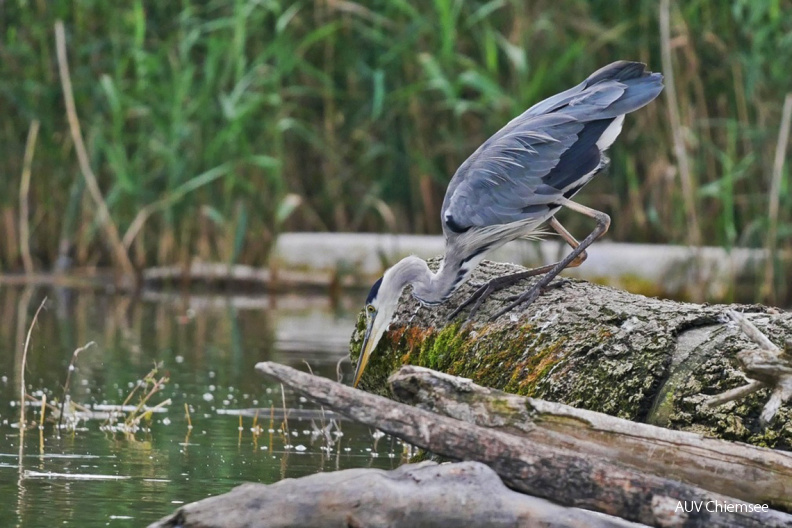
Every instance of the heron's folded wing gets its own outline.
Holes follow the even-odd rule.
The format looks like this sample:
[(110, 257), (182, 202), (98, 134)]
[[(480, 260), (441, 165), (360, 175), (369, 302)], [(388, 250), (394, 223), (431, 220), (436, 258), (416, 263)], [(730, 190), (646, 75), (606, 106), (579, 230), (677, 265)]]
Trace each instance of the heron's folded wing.
[(562, 196), (565, 188), (596, 168), (600, 161), (600, 153), (596, 143), (608, 121), (585, 123), (563, 113), (528, 118), (522, 123), (506, 127), (481, 146), (459, 169), (449, 185), (443, 208), (443, 223), (454, 232), (461, 232), (471, 228), (508, 223), (545, 215), (555, 201)]

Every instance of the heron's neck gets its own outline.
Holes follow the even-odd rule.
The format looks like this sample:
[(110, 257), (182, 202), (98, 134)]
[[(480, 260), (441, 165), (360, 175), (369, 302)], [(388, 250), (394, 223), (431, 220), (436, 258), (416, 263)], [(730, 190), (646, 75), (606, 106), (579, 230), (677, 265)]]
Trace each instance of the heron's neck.
[(418, 279), (413, 282), (413, 295), (424, 304), (430, 305), (443, 303), (463, 284), (477, 264), (479, 259), (474, 262), (470, 260), (466, 261), (450, 258), (447, 254), (436, 273), (431, 271), (425, 261), (416, 258), (420, 263), (413, 264), (424, 268), (418, 275)]

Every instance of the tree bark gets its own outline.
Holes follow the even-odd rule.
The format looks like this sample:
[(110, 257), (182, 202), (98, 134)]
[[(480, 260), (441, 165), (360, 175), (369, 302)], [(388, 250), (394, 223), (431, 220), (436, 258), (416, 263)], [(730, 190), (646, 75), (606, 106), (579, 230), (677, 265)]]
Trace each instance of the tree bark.
[(472, 462), (438, 465), (431, 461), (403, 466), (391, 471), (372, 469), (355, 469), (310, 475), (299, 479), (286, 479), (270, 485), (245, 484), (226, 494), (205, 499), (182, 507), (174, 513), (153, 524), (148, 528), (251, 528), (256, 527), (279, 528), (293, 527), (308, 528), (334, 526), (356, 527), (452, 528), (471, 526), (486, 528), (507, 528), (543, 526), (549, 528), (634, 528), (641, 526), (617, 518), (575, 508), (566, 508), (545, 500), (515, 492), (506, 488), (495, 472), (483, 464)]
[(273, 377), (309, 398), (362, 423), (373, 426), (419, 447), (449, 458), (480, 461), (493, 469), (512, 489), (569, 506), (585, 508), (658, 527), (771, 527), (792, 526), (792, 516), (776, 511), (711, 512), (704, 508), (688, 512), (680, 511), (680, 505), (685, 502), (733, 504), (745, 510), (749, 506), (742, 501), (654, 475), (646, 474), (595, 458), (582, 456), (562, 448), (540, 444), (527, 438), (481, 427), (412, 407), (270, 362), (256, 364), (258, 371)]
[(420, 367), (405, 366), (390, 378), (391, 389), (397, 400), (429, 411), (477, 425), (517, 435), (542, 444), (567, 449), (580, 455), (614, 462), (637, 470), (667, 477), (753, 503), (768, 503), (772, 507), (792, 512), (792, 455), (784, 452), (704, 437), (698, 434), (678, 431), (627, 421), (600, 413), (578, 409), (562, 404), (514, 395), (476, 385), (469, 380), (451, 376)]
[[(524, 270), (518, 266), (483, 261), (469, 281), (445, 305), (422, 308), (406, 289), (396, 316), (373, 355), (360, 383), (361, 388), (388, 396), (387, 378), (404, 364), (412, 364), (471, 379), (477, 384), (513, 393), (566, 404), (631, 420), (779, 449), (792, 449), (792, 409), (787, 401), (768, 425), (759, 418), (772, 393), (770, 388), (758, 390), (737, 401), (715, 406), (704, 405), (713, 396), (745, 385), (745, 366), (737, 359), (740, 352), (758, 347), (727, 315), (729, 309), (741, 312), (779, 347), (792, 337), (792, 314), (757, 305), (701, 305), (645, 297), (583, 281), (559, 279), (533, 303), (489, 322), (488, 317), (504, 306), (509, 296), (523, 292), (531, 280), (493, 294), (469, 324), (465, 324), (466, 310), (453, 322), (446, 320), (451, 311), (474, 291), (474, 286), (495, 277)], [(359, 354), (366, 321), (362, 314), (351, 340), (351, 355), (354, 364)]]

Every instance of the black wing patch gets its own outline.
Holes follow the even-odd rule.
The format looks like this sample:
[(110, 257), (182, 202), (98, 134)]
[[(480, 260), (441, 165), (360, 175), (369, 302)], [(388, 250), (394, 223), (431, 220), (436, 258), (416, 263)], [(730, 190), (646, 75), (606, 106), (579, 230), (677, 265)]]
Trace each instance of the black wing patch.
[[(578, 134), (578, 138), (561, 156), (557, 165), (542, 178), (544, 183), (554, 189), (561, 191), (572, 185), (581, 178), (593, 171), (599, 166), (601, 159), (601, 153), (596, 143), (614, 119), (603, 119), (586, 123), (582, 131)], [(536, 190), (541, 193), (541, 189)]]
[(446, 215), (444, 220), (446, 225), (452, 232), (457, 233), (463, 233), (469, 230), (471, 226), (465, 226), (457, 222), (452, 215)]
[(377, 296), (382, 282), (382, 277), (375, 282), (370, 291), (366, 300), (366, 305), (370, 305)]

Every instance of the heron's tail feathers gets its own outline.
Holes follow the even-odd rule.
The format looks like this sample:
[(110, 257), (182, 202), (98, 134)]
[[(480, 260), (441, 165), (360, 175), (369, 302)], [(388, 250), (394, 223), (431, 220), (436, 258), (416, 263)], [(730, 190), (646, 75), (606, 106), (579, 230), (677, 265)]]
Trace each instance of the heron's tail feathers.
[(614, 62), (603, 67), (591, 74), (585, 81), (586, 87), (589, 87), (600, 82), (607, 81), (618, 81), (622, 82), (657, 75), (662, 79), (661, 75), (646, 70), (646, 64), (639, 62), (626, 61), (622, 60)]
[(582, 117), (594, 111), (598, 119), (621, 116), (639, 109), (648, 104), (658, 96), (663, 88), (663, 75), (647, 71), (642, 63), (619, 61), (603, 68), (591, 75), (585, 82), (587, 86), (577, 97), (573, 97), (569, 102), (566, 112), (577, 117)]
[(523, 116), (533, 116), (555, 112), (567, 114), (583, 121), (614, 118), (635, 111), (646, 105), (657, 97), (663, 88), (663, 75), (646, 70), (646, 65), (640, 62), (618, 61), (601, 68), (593, 73), (584, 81), (575, 87), (554, 96), (531, 107)]

